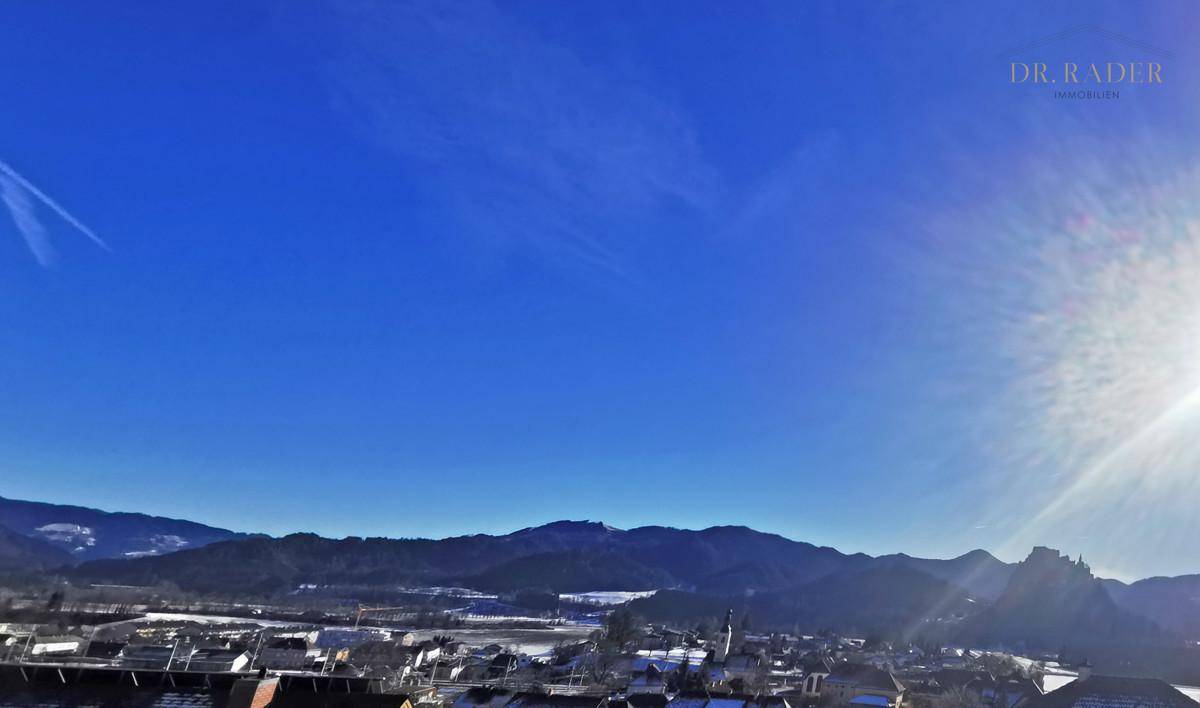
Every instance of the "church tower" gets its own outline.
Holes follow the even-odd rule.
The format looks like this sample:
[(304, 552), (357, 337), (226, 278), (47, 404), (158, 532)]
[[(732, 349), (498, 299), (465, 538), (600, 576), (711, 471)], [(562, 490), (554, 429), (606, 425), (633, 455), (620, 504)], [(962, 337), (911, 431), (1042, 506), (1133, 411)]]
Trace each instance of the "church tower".
[(713, 659), (715, 663), (722, 663), (726, 660), (730, 647), (732, 635), (732, 609), (728, 609), (724, 624), (720, 630), (716, 642)]

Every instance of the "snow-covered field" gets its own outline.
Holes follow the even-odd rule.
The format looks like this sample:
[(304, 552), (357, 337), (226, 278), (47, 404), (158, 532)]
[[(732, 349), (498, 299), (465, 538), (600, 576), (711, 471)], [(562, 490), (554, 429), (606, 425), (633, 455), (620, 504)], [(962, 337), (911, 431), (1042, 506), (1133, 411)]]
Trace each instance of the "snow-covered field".
[(530, 616), (512, 615), (474, 614), (469, 611), (470, 608), (461, 608), (461, 609), (449, 611), (453, 614), (473, 624), (495, 624), (519, 622), (549, 624), (548, 620), (544, 618)]
[(616, 605), (623, 604), (637, 598), (647, 597), (655, 594), (658, 590), (648, 590), (646, 591), (593, 591), (581, 593), (567, 593), (559, 594), (560, 600), (572, 602), (581, 602), (602, 605)]
[(595, 627), (583, 625), (569, 624), (539, 629), (507, 629), (475, 628), (440, 630), (412, 630), (418, 640), (428, 639), (439, 634), (448, 634), (470, 646), (480, 647), (495, 644), (511, 648), (518, 652), (533, 655), (545, 655), (552, 651), (555, 645), (561, 643), (575, 643), (586, 640)]
[(265, 627), (285, 627), (298, 626), (304, 624), (299, 622), (278, 621), (255, 618), (220, 616), (201, 614), (149, 612), (142, 617), (132, 620), (134, 622), (152, 622), (156, 621), (179, 622), (194, 622), (198, 624), (255, 624)]
[(429, 587), (405, 588), (399, 588), (399, 592), (410, 594), (463, 598), (484, 600), (485, 599), (497, 600), (497, 595), (485, 593), (467, 588), (457, 587), (446, 587), (433, 586)]

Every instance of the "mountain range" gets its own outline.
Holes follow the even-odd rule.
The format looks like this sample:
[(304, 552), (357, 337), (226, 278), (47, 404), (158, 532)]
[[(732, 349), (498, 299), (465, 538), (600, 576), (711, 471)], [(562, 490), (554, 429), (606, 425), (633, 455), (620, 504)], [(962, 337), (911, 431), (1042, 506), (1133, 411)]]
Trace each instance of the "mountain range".
[(1200, 576), (1149, 579), (1130, 584), (1096, 579), (1086, 565), (1046, 548), (1036, 548), (1022, 563), (1006, 563), (979, 549), (952, 559), (927, 559), (898, 554), (875, 557), (852, 554), (734, 525), (691, 530), (652, 526), (623, 530), (590, 521), (561, 521), (500, 535), (469, 535), (442, 539), (324, 538), (310, 533), (277, 538), (243, 534), (185, 521), (135, 514), (115, 514), (84, 508), (0, 499), (0, 572), (14, 567), (55, 572), (80, 583), (170, 584), (198, 594), (280, 597), (304, 587), (328, 588), (342, 596), (419, 586), (452, 585), (499, 593), (534, 590), (561, 593), (600, 590), (661, 590), (656, 595), (634, 601), (634, 609), (649, 619), (680, 622), (715, 617), (731, 606), (755, 617), (759, 625), (816, 627), (910, 637), (935, 636), (982, 642), (1024, 643), (1052, 649), (1082, 637), (1159, 641), (1200, 632)]
[(950, 560), (917, 559), (906, 556), (871, 557), (864, 554), (849, 554), (738, 526), (720, 526), (697, 531), (651, 526), (622, 531), (597, 522), (562, 521), (501, 535), (474, 535), (437, 540), (367, 538), (326, 539), (312, 534), (224, 541), (163, 556), (86, 562), (71, 571), (76, 578), (128, 584), (152, 584), (169, 580), (185, 589), (208, 593), (236, 587), (261, 592), (284, 592), (302, 585), (357, 587), (455, 585), (496, 592), (536, 589), (562, 593), (595, 590), (636, 590), (675, 588), (715, 597), (793, 589), (818, 580), (866, 570), (911, 569), (926, 577), (957, 586), (970, 595), (992, 599), (1010, 566), (981, 551)]
[(156, 555), (203, 546), (216, 541), (242, 538), (247, 535), (194, 522), (135, 513), (115, 513), (84, 507), (0, 498), (0, 524), (24, 536), (42, 541), (67, 553), (67, 562), (78, 562), (103, 558), (131, 558)]

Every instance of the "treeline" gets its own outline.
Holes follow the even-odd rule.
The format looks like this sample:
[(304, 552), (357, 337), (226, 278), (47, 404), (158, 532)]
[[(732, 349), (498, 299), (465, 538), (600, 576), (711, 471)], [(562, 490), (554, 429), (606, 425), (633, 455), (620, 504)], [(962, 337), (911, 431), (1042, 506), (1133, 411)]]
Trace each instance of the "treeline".
[(652, 621), (690, 628), (723, 616), (729, 608), (737, 614), (754, 616), (758, 629), (765, 631), (793, 632), (799, 627), (824, 628), (854, 636), (881, 636), (894, 641), (907, 641), (932, 622), (962, 617), (971, 607), (961, 589), (916, 570), (905, 568), (874, 568), (859, 572), (834, 574), (794, 589), (737, 596), (717, 596), (679, 591), (659, 591), (655, 595), (631, 601), (630, 610)]

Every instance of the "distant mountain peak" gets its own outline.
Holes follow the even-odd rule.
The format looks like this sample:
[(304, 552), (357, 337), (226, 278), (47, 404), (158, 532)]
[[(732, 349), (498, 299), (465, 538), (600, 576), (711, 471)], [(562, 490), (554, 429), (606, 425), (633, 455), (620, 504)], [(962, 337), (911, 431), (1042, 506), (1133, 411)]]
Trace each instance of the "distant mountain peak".
[(1076, 561), (1072, 561), (1069, 556), (1054, 549), (1043, 546), (1035, 546), (1025, 560), (1019, 563), (1014, 573), (1014, 580), (1028, 581), (1035, 578), (1044, 583), (1089, 582), (1095, 580), (1090, 568), (1083, 560), (1081, 555)]
[(539, 527), (543, 529), (580, 529), (610, 531), (619, 531), (621, 530), (601, 521), (583, 520), (561, 520), (550, 522)]
[(532, 527), (527, 527), (511, 533), (507, 536), (518, 536), (539, 533), (572, 534), (602, 534), (621, 533), (622, 530), (599, 521), (583, 520), (559, 520)]
[(1001, 641), (1024, 641), (1041, 646), (1055, 646), (1085, 637), (1092, 641), (1138, 641), (1157, 636), (1159, 630), (1149, 622), (1126, 611), (1117, 605), (1106, 590), (1103, 581), (1097, 580), (1082, 558), (1075, 560), (1055, 549), (1038, 545), (1013, 570), (1007, 586), (992, 606), (971, 621), (977, 637)]
[(967, 552), (958, 557), (961, 559), (989, 559), (998, 560), (993, 554), (983, 549), (976, 548)]

